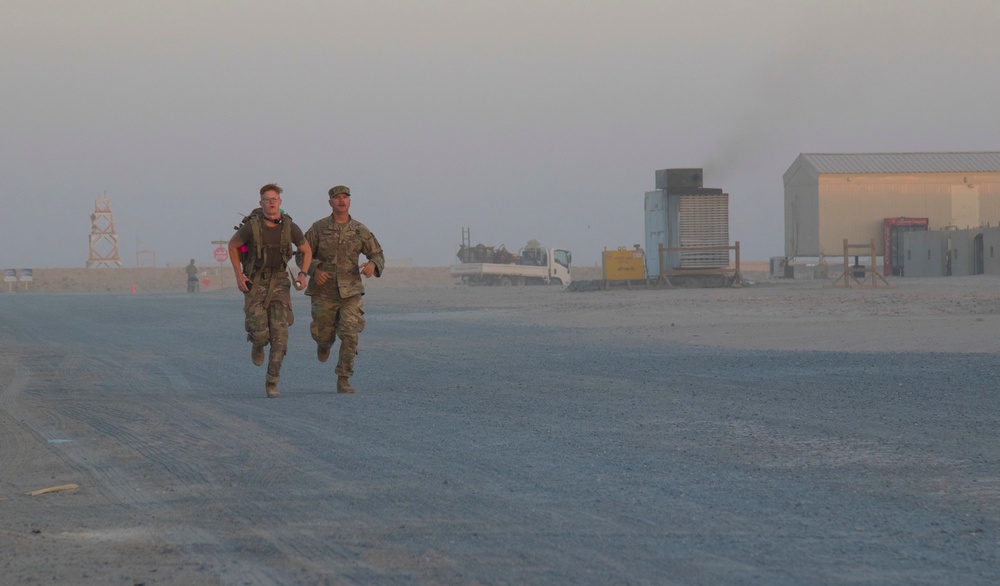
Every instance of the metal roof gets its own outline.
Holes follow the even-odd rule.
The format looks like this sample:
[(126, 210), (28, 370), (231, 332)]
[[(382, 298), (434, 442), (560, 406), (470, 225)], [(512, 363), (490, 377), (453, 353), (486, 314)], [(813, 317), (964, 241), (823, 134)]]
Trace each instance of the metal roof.
[(799, 156), (821, 174), (901, 173), (1000, 172), (1000, 152), (949, 152), (947, 153), (884, 153), (828, 154), (804, 153)]

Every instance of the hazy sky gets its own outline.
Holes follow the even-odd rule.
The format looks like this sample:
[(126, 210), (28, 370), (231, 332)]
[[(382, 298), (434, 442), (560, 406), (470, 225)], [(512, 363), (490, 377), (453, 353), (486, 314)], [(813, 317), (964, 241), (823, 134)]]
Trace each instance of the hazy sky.
[(156, 251), (157, 264), (212, 263), (212, 240), (228, 240), (241, 213), (256, 207), (259, 186), (272, 180), (285, 187), (284, 208), (304, 228), (329, 212), (326, 190), (337, 183), (352, 187), (352, 214), (376, 233), (389, 261), (407, 259), (422, 267), (452, 264), (465, 226), (476, 242), (516, 249), (530, 239), (572, 250), (577, 264), (597, 264), (602, 249), (643, 243), (643, 194), (653, 188), (656, 168), (705, 167), (705, 185), (730, 193), (730, 233), (751, 260), (783, 255), (783, 174), (801, 152), (895, 152), (1000, 150), (1000, 2), (992, 0), (723, 0), (289, 1), (94, 1), (0, 0), (0, 194), (10, 215), (0, 233), (0, 267), (83, 267), (87, 259), (94, 199), (108, 194), (125, 266), (135, 266), (137, 248)]

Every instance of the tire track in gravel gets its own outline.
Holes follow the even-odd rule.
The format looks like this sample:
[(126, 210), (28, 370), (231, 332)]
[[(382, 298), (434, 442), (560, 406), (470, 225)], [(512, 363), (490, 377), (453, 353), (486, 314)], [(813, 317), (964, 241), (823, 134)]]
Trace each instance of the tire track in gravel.
[(82, 354), (80, 347), (68, 347), (68, 351), (57, 348), (41, 348), (31, 345), (22, 345), (17, 348), (2, 347), (0, 367), (9, 372), (9, 381), (0, 394), (0, 418), (10, 418), (10, 423), (3, 425), (1, 437), (7, 438), (5, 442), (0, 442), (0, 464), (11, 467), (25, 463), (31, 445), (38, 445), (44, 449), (58, 451), (47, 443), (51, 440), (60, 439), (63, 434), (54, 410), (50, 404), (43, 404), (35, 401), (30, 410), (21, 405), (33, 400), (28, 395), (32, 388), (45, 383), (53, 377), (45, 375), (39, 376), (32, 367), (31, 362), (50, 360), (54, 364), (61, 365), (54, 372), (61, 372), (64, 365), (79, 364)]
[(20, 366), (18, 357), (10, 349), (5, 347), (0, 354), (0, 375), (6, 382), (0, 397), (0, 458), (0, 470), (8, 470), (15, 469), (25, 464), (27, 460), (29, 447), (36, 440), (31, 428), (24, 423), (24, 416), (18, 405), (18, 399), (26, 387), (29, 379), (26, 369)]
[[(238, 419), (231, 413), (223, 413), (212, 407), (203, 398), (193, 399), (180, 399), (173, 405), (181, 412), (189, 413), (195, 410), (205, 418), (199, 421), (193, 418), (181, 419), (182, 425), (197, 423), (197, 429), (183, 429), (189, 436), (209, 443), (214, 450), (209, 461), (220, 458), (220, 454), (227, 454), (230, 460), (236, 462), (242, 461), (238, 470), (232, 470), (230, 481), (241, 485), (272, 486), (292, 472), (302, 467), (299, 463), (303, 455), (283, 438), (277, 438), (260, 426), (244, 419)], [(157, 365), (174, 387), (189, 397), (196, 394), (187, 378), (171, 362), (163, 362)]]
[[(222, 583), (241, 584), (289, 583), (293, 570), (246, 554), (243, 536), (262, 531), (264, 542), (279, 543), (283, 537), (273, 535), (272, 522), (257, 526), (251, 509), (231, 518), (224, 504), (270, 492), (287, 477), (301, 472), (297, 448), (254, 419), (265, 421), (269, 414), (264, 400), (219, 404), (220, 397), (207, 395), (156, 345), (138, 348), (128, 340), (129, 331), (109, 344), (73, 344), (73, 334), (43, 326), (66, 317), (30, 303), (12, 320), (0, 326), (0, 335), (11, 329), (17, 338), (0, 356), (0, 424), (8, 417), (18, 425), (3, 425), (0, 435), (6, 447), (0, 451), (3, 471), (26, 465), (30, 447), (39, 441), (79, 476), (82, 492), (116, 505), (106, 522), (143, 542), (172, 544), (187, 560), (209, 569)], [(102, 339), (104, 322), (98, 315), (84, 335)], [(53, 437), (69, 437), (68, 444), (45, 445), (45, 439)], [(181, 494), (163, 487), (171, 485), (182, 486)], [(139, 519), (141, 530), (128, 532)], [(260, 518), (281, 521), (279, 516)]]
[[(22, 350), (28, 342), (33, 350), (24, 353), (17, 376), (3, 396), (8, 413), (17, 409), (16, 401), (30, 385), (39, 387), (44, 395), (32, 407), (33, 418), (25, 422), (29, 429), (44, 439), (63, 435), (56, 431), (68, 427), (54, 415), (73, 420), (76, 434), (92, 430), (99, 436), (93, 439), (109, 449), (103, 461), (94, 461), (95, 449), (82, 458), (79, 443), (61, 444), (58, 450), (74, 469), (100, 478), (96, 485), (106, 485), (109, 499), (135, 503), (142, 486), (121, 472), (122, 464), (139, 459), (161, 469), (157, 478), (192, 486), (209, 486), (232, 482), (272, 485), (296, 467), (291, 458), (275, 457), (275, 439), (259, 426), (209, 407), (177, 365), (154, 345), (138, 348), (125, 336), (121, 344), (97, 345), (67, 344), (63, 340), (75, 330), (54, 334), (55, 330), (38, 327), (41, 318), (25, 310), (1, 326), (2, 332), (12, 333)], [(57, 303), (52, 307), (30, 305), (51, 320), (76, 324), (80, 318), (69, 305)], [(101, 315), (93, 314), (86, 329), (87, 335), (100, 337)], [(53, 417), (39, 417), (42, 404)], [(21, 356), (21, 352), (4, 352), (6, 358)], [(4, 458), (24, 451), (5, 451)], [(54, 419), (48, 426), (43, 419)]]
[[(222, 509), (206, 520), (223, 526), (237, 550), (244, 553), (255, 552), (259, 559), (282, 559), (282, 566), (307, 568), (310, 576), (337, 577), (328, 567), (331, 559), (352, 559), (358, 552), (347, 543), (337, 540), (304, 539), (294, 523), (289, 528), (287, 502), (275, 507), (275, 496), (286, 490), (292, 477), (306, 486), (322, 486), (329, 483), (329, 478), (316, 470), (322, 469), (317, 460), (304, 453), (285, 437), (276, 438), (271, 431), (248, 419), (254, 418), (263, 420), (273, 416), (266, 400), (245, 403), (246, 419), (240, 419), (228, 412), (221, 413), (207, 401), (186, 399), (178, 395), (165, 402), (165, 412), (183, 411), (190, 415), (165, 432), (185, 437), (211, 450), (211, 454), (200, 454), (203, 459), (214, 463), (212, 470), (214, 475), (201, 491), (219, 490), (229, 494)], [(157, 365), (176, 390), (195, 392), (186, 377), (168, 361)]]
[(142, 484), (121, 474), (120, 462), (108, 461), (91, 467), (108, 489), (110, 499), (137, 504), (145, 501), (144, 492), (169, 486), (182, 492), (200, 492), (242, 486), (260, 487), (264, 491), (279, 484), (290, 475), (303, 473), (302, 454), (284, 438), (277, 438), (263, 427), (212, 407), (207, 399), (198, 396), (185, 375), (169, 362), (155, 360), (151, 362), (132, 358), (123, 360), (105, 359), (104, 370), (117, 373), (115, 382), (120, 388), (120, 394), (131, 397), (128, 403), (98, 397), (61, 402), (57, 408), (61, 414), (97, 431), (107, 444), (101, 454), (130, 453), (129, 467), (145, 472), (146, 479)]
[[(88, 372), (115, 372), (115, 365), (95, 356), (81, 357), (69, 356), (60, 361), (49, 361), (33, 358), (29, 360), (41, 375), (35, 378), (41, 381), (48, 379), (56, 381), (54, 385), (38, 384), (37, 393), (45, 404), (66, 421), (58, 428), (69, 431), (73, 441), (62, 445), (60, 452), (67, 465), (90, 480), (88, 484), (110, 502), (129, 505), (148, 503), (152, 494), (143, 491), (133, 475), (126, 473), (122, 464), (128, 460), (128, 450), (123, 450), (121, 441), (112, 442), (108, 439), (121, 439), (127, 426), (142, 422), (142, 417), (134, 412), (130, 404), (113, 399), (91, 399), (95, 394), (88, 388), (77, 388), (68, 393), (64, 381), (85, 379)], [(37, 430), (41, 428), (39, 417), (30, 424)], [(60, 367), (48, 366), (58, 362)], [(98, 378), (97, 387), (103, 382)], [(71, 370), (75, 366), (80, 370)]]
[[(239, 584), (279, 583), (287, 579), (281, 573), (242, 554), (241, 546), (187, 515), (162, 491), (154, 489), (165, 481), (185, 484), (196, 490), (219, 482), (211, 459), (188, 446), (225, 444), (217, 436), (201, 433), (208, 429), (224, 435), (236, 432), (238, 427), (217, 414), (205, 420), (203, 411), (194, 412), (170, 388), (173, 383), (190, 392), (190, 385), (179, 375), (168, 378), (169, 385), (160, 384), (136, 361), (121, 361), (95, 356), (84, 357), (77, 349), (59, 359), (59, 350), (52, 348), (13, 366), (13, 377), (0, 396), (3, 411), (19, 425), (3, 426), (3, 437), (10, 437), (13, 448), (0, 451), (4, 469), (25, 463), (26, 448), (37, 439), (43, 441), (57, 429), (72, 429), (73, 441), (54, 449), (69, 468), (81, 475), (80, 485), (132, 513), (125, 517), (171, 519), (166, 526), (158, 526), (155, 533), (139, 532), (148, 539), (174, 546), (194, 563), (217, 569), (222, 583)], [(65, 394), (65, 381), (79, 378), (82, 373), (79, 369), (115, 374), (98, 382), (96, 391)], [(27, 408), (20, 404), (26, 389), (40, 397)], [(153, 404), (140, 400), (122, 401), (122, 396), (131, 398), (161, 396)], [(260, 477), (279, 477), (280, 471), (274, 470)], [(14, 353), (4, 353), (8, 369)], [(145, 480), (136, 472), (145, 468), (149, 474)], [(39, 407), (45, 407), (42, 418), (37, 416)], [(102, 394), (117, 385), (118, 392)], [(40, 369), (38, 377), (28, 365)], [(44, 420), (57, 418), (53, 426)]]

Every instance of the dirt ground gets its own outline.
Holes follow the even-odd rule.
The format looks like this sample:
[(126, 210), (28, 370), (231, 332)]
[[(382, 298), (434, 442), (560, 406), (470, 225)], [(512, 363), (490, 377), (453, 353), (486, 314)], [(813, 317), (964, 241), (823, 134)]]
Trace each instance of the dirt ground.
[[(31, 282), (0, 283), (0, 294), (42, 292), (132, 294), (187, 292), (187, 275), (183, 267), (148, 268), (34, 269)], [(386, 274), (371, 284), (376, 287), (450, 287), (456, 282), (449, 276), (448, 267), (423, 268), (401, 267), (390, 267)], [(235, 285), (231, 265), (199, 265), (199, 293), (233, 289)], [(596, 269), (582, 266), (580, 275), (592, 275)]]
[[(370, 285), (353, 396), (334, 393), (333, 362), (319, 364), (308, 332), (309, 300), (298, 294), (279, 400), (264, 399), (262, 369), (252, 366), (242, 328), (241, 297), (230, 288), (186, 295), (181, 287), (100, 290), (79, 282), (75, 289), (0, 294), (0, 582), (76, 584), (994, 584), (1000, 581), (1000, 402), (997, 387), (1000, 280), (989, 276), (892, 280), (894, 289), (832, 289), (826, 281), (759, 280), (748, 288), (562, 292), (558, 287), (472, 288), (454, 284), (443, 269), (409, 269)], [(79, 489), (35, 496), (28, 491), (71, 483)]]

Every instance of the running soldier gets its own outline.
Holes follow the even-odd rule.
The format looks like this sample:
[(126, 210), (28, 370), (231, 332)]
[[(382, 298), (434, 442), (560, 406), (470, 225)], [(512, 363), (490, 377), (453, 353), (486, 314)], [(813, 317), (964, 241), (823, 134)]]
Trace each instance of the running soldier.
[[(265, 384), (266, 397), (273, 398), (281, 396), (277, 387), (282, 361), (287, 351), (288, 329), (294, 320), (292, 311), (287, 264), (293, 255), (292, 243), (303, 257), (299, 267), (307, 267), (311, 261), (312, 251), (301, 230), (281, 208), (281, 188), (274, 184), (267, 184), (260, 189), (261, 207), (254, 210), (229, 241), (228, 246), (238, 288), (244, 293), (245, 326), (248, 341), (252, 342), (251, 357), (253, 364), (260, 366), (264, 361), (264, 347), (270, 344), (270, 349)], [(295, 281), (296, 290), (303, 290), (305, 274), (301, 271)]]
[[(306, 294), (311, 297), (312, 324), (310, 328), (312, 337), (317, 342), (317, 356), (320, 362), (326, 362), (337, 337), (341, 340), (338, 363), (335, 370), (337, 377), (337, 393), (354, 393), (355, 389), (348, 380), (354, 374), (354, 358), (358, 351), (359, 334), (365, 327), (363, 300), (364, 288), (361, 277), (380, 277), (384, 268), (383, 249), (368, 228), (350, 216), (350, 189), (345, 186), (335, 186), (328, 191), (332, 214), (314, 223), (306, 232), (305, 239), (315, 254), (308, 272), (311, 278)], [(359, 265), (359, 254), (364, 254), (368, 261)], [(304, 266), (308, 266), (308, 260), (303, 260)]]

